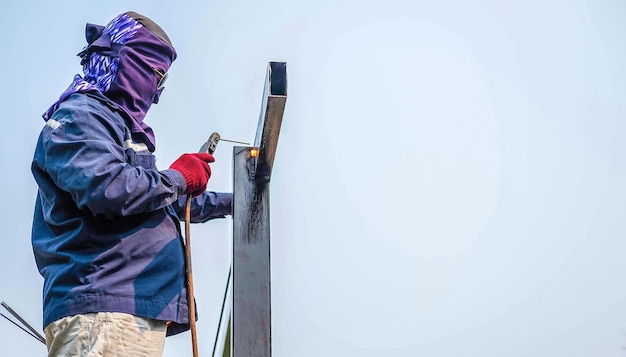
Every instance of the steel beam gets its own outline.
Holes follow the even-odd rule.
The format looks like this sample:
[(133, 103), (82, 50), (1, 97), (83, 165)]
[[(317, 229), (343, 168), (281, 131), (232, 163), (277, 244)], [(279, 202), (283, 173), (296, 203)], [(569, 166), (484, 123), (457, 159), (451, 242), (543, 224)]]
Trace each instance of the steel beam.
[(268, 66), (261, 109), (254, 148), (238, 146), (234, 148), (233, 223), (232, 302), (230, 333), (231, 352), (233, 357), (271, 357), (271, 292), (270, 241), (270, 207), (269, 186), (287, 94), (286, 64), (282, 62), (270, 62)]
[(266, 77), (262, 103), (254, 145), (259, 149), (258, 158), (254, 164), (252, 175), (259, 181), (269, 181), (270, 179), (279, 136), (287, 95), (287, 85), (286, 62), (269, 62)]
[(234, 357), (255, 356), (262, 357), (271, 356), (271, 310), (270, 287), (270, 241), (269, 208), (269, 185), (249, 178), (248, 173), (251, 157), (249, 147), (236, 147), (234, 155), (235, 169), (233, 228), (233, 293), (231, 343)]

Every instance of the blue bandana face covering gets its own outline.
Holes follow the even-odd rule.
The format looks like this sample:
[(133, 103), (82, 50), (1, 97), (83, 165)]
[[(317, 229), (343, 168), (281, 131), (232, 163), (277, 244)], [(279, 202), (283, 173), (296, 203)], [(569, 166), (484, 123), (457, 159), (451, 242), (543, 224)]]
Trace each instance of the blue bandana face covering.
[(148, 110), (153, 103), (157, 103), (163, 89), (158, 83), (176, 57), (176, 53), (167, 36), (160, 27), (146, 17), (133, 12), (128, 12), (117, 17), (104, 27), (91, 24), (86, 25), (86, 37), (88, 44), (78, 55), (82, 57), (83, 76), (76, 75), (69, 87), (60, 97), (43, 115), (44, 120), (49, 120), (59, 104), (73, 94), (94, 91), (98, 91), (114, 102), (130, 117), (129, 124), (134, 140), (145, 143), (152, 152), (155, 148), (155, 139), (152, 129), (143, 122)]

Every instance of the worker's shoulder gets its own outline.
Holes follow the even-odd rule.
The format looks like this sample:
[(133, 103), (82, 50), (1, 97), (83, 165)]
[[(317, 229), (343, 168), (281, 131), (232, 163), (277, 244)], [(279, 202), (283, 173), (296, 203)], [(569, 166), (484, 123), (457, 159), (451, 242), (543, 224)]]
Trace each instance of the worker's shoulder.
[(83, 93), (74, 93), (64, 100), (46, 123), (46, 127), (43, 130), (43, 140), (47, 141), (53, 138), (57, 138), (61, 140), (83, 140), (86, 138), (96, 139), (94, 138), (114, 138), (121, 143), (128, 134), (128, 129), (123, 116), (106, 102), (108, 100), (104, 96), (90, 95)]
[(97, 115), (109, 115), (117, 112), (117, 106), (103, 95), (95, 92), (94, 93), (88, 92), (86, 93), (76, 93), (72, 94), (59, 104), (58, 108), (53, 115), (53, 117), (61, 115), (82, 115), (86, 114)]
[(100, 124), (115, 125), (124, 125), (124, 119), (120, 114), (115, 104), (99, 93), (74, 93), (60, 103), (58, 109), (54, 112), (49, 121), (59, 123), (56, 125), (62, 125), (66, 123), (71, 123), (79, 125), (96, 125)]

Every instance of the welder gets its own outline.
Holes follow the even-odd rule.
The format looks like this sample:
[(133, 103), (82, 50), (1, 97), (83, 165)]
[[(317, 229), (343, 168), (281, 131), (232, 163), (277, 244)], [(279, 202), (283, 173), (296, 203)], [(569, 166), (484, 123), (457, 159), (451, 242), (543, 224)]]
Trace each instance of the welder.
[[(186, 289), (184, 252), (179, 221), (184, 218), (186, 197), (192, 196), (191, 220), (196, 223), (227, 216), (232, 212), (232, 193), (206, 192), (214, 157), (207, 153), (183, 154), (167, 169), (159, 170), (155, 163), (156, 134), (144, 120), (151, 105), (158, 103), (171, 65), (177, 55), (168, 36), (160, 26), (147, 17), (133, 12), (127, 12), (118, 16), (105, 26), (86, 24), (86, 46), (79, 54), (84, 73), (75, 76), (69, 87), (43, 115), (45, 123), (37, 142), (31, 170), (38, 185), (32, 230), (32, 243), (36, 262), (43, 279), (43, 324), (49, 356), (97, 355), (112, 356), (161, 356), (166, 336), (186, 331), (189, 327), (189, 303)], [(182, 118), (177, 118), (182, 130), (188, 130)]]

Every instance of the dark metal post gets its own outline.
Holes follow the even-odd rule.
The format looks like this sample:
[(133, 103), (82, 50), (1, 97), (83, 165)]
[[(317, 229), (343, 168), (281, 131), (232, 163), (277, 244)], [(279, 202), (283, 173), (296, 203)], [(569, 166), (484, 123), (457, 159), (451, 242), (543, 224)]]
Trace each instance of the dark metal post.
[(287, 95), (286, 64), (282, 62), (269, 62), (261, 112), (258, 124), (254, 150), (248, 147), (234, 147), (233, 253), (232, 273), (233, 287), (232, 323), (230, 332), (232, 357), (271, 357), (271, 309), (270, 230), (269, 184)]

